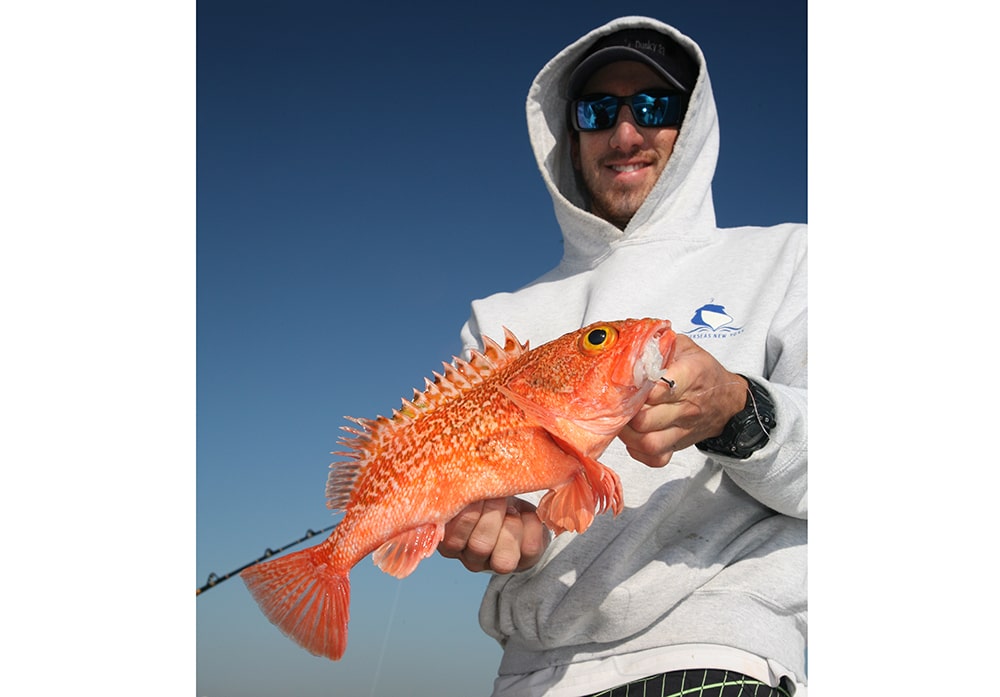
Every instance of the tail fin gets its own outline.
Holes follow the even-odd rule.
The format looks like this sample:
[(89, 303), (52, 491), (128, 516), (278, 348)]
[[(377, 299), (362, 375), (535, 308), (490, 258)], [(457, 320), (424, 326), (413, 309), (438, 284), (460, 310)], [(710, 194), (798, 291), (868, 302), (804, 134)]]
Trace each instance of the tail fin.
[(329, 567), (329, 552), (323, 544), (249, 567), (240, 574), (251, 594), (267, 618), (290, 638), (314, 655), (340, 660), (346, 648), (349, 613), (350, 585), (347, 571), (339, 572)]

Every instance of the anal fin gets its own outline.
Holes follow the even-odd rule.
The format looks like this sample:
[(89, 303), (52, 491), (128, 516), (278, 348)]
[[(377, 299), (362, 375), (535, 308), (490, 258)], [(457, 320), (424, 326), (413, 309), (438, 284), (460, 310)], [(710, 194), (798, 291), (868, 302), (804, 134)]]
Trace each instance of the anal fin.
[(373, 554), (373, 562), (384, 572), (398, 578), (404, 578), (414, 571), (421, 561), (432, 554), (444, 535), (444, 525), (428, 523), (403, 532), (384, 543)]

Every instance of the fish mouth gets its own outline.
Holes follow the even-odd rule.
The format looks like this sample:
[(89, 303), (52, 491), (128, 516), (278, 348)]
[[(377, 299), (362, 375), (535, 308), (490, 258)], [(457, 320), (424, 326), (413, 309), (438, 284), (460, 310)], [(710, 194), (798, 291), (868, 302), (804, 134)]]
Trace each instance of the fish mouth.
[(633, 366), (633, 382), (636, 388), (642, 388), (647, 381), (656, 382), (666, 375), (665, 368), (672, 355), (676, 339), (676, 335), (671, 328), (671, 324), (667, 319), (657, 323), (643, 344), (641, 352)]
[(628, 350), (621, 355), (608, 377), (611, 389), (603, 398), (603, 407), (589, 401), (586, 408), (596, 410), (590, 417), (582, 418), (571, 409), (563, 414), (563, 418), (573, 422), (576, 426), (596, 435), (613, 436), (634, 416), (657, 381), (664, 376), (666, 364), (670, 361), (673, 353), (676, 337), (669, 320), (647, 319), (637, 321), (648, 327), (642, 337), (634, 337)]

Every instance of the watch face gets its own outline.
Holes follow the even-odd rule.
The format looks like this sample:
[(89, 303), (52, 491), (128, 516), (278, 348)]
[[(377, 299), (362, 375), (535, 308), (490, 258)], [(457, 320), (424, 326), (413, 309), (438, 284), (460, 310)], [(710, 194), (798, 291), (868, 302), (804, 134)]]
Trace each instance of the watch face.
[(747, 380), (749, 388), (746, 406), (729, 420), (719, 436), (699, 442), (695, 446), (701, 450), (744, 460), (768, 443), (770, 432), (776, 423), (773, 403), (765, 389), (750, 379), (743, 376)]

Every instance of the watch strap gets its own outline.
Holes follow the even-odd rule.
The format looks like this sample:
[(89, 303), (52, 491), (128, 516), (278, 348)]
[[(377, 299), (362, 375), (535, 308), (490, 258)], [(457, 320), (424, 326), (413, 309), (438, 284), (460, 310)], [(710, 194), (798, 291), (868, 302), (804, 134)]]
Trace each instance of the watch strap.
[(738, 459), (746, 459), (769, 443), (769, 435), (776, 425), (775, 410), (774, 403), (766, 389), (761, 385), (748, 377), (741, 375), (748, 383), (747, 398), (743, 409), (732, 417), (718, 436), (695, 443), (700, 451), (718, 454)]

